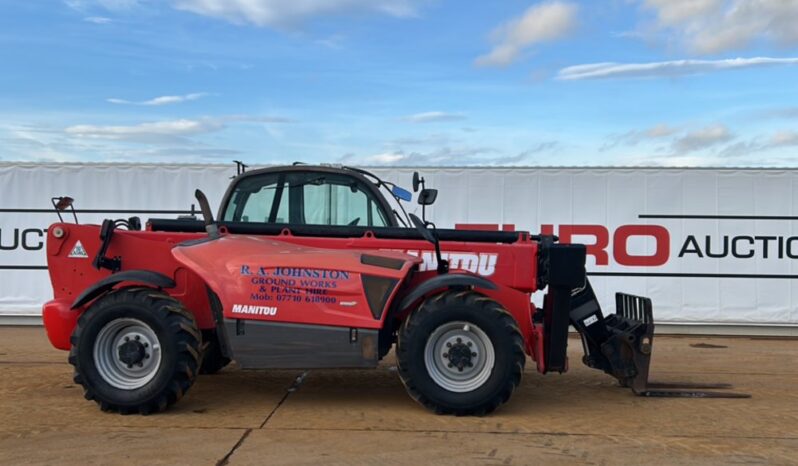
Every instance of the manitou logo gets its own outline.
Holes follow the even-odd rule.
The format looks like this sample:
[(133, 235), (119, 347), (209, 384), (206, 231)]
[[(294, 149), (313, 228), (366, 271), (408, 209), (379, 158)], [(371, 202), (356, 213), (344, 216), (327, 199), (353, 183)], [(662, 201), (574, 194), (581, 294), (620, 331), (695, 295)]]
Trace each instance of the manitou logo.
[(235, 314), (259, 315), (266, 316), (275, 316), (277, 313), (277, 307), (234, 304), (232, 308), (232, 313)]
[[(498, 253), (490, 253), (450, 252), (442, 251), (441, 253), (442, 259), (448, 260), (449, 264), (451, 270), (463, 270), (486, 277), (494, 274), (496, 266)], [(406, 254), (422, 258), (422, 262), (419, 267), (420, 271), (437, 270), (437, 259), (433, 251), (406, 250)]]

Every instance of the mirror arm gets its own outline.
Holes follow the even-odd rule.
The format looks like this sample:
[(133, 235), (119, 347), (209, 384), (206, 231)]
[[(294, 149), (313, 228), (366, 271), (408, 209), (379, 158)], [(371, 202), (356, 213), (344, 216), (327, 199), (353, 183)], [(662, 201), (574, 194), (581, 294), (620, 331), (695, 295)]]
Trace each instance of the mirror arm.
[[(440, 247), (440, 242), (435, 225), (431, 222), (426, 222), (419, 219), (416, 215), (411, 213), (409, 216), (413, 224), (424, 239), (433, 244), (435, 251), (437, 262), (437, 270), (438, 274), (446, 274), (449, 270), (449, 265), (448, 261), (442, 259), (442, 255)], [(432, 227), (432, 231), (427, 227), (431, 225)]]
[(442, 275), (449, 272), (449, 264), (448, 260), (443, 260), (440, 245), (436, 229), (433, 223), (433, 234), (435, 238), (434, 244), (437, 262), (437, 273)]

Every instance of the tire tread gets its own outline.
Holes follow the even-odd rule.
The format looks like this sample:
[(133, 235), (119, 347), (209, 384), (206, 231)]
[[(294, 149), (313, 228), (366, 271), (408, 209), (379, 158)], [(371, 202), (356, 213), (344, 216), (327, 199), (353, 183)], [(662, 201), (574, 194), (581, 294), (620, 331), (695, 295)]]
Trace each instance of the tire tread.
[[(74, 368), (74, 382), (83, 387), (85, 399), (96, 401), (102, 410), (128, 414), (139, 413), (145, 415), (163, 411), (182, 398), (194, 382), (199, 369), (202, 341), (194, 316), (185, 308), (181, 302), (165, 293), (146, 287), (128, 287), (115, 290), (100, 298), (86, 311), (82, 313), (70, 339), (71, 345), (68, 361)], [(90, 320), (100, 313), (105, 306), (122, 303), (133, 304), (148, 308), (168, 323), (166, 326), (176, 340), (177, 358), (173, 379), (161, 392), (146, 402), (132, 406), (122, 405), (99, 399), (97, 394), (81, 372), (78, 354), (78, 346), (82, 333)]]
[[(460, 416), (471, 415), (481, 416), (490, 413), (509, 400), (516, 387), (520, 384), (526, 359), (522, 335), (514, 318), (501, 304), (492, 299), (473, 290), (450, 290), (426, 298), (413, 313), (406, 318), (399, 331), (396, 353), (400, 378), (411, 398), (422, 405), (438, 414), (444, 414)], [(443, 308), (455, 305), (464, 305), (478, 309), (482, 312), (493, 314), (495, 319), (499, 320), (505, 331), (510, 335), (510, 350), (514, 363), (509, 377), (503, 381), (503, 386), (497, 395), (475, 406), (464, 408), (457, 408), (444, 405), (431, 399), (420, 390), (409, 369), (412, 364), (407, 347), (403, 342), (419, 331), (418, 328), (425, 317)]]

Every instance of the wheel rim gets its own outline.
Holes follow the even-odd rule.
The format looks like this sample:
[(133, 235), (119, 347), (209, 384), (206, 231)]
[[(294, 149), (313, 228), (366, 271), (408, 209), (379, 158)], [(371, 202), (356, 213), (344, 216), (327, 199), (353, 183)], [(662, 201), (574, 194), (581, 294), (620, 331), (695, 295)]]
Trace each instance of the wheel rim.
[(130, 318), (120, 318), (108, 322), (99, 332), (95, 341), (93, 352), (95, 366), (103, 380), (115, 388), (126, 390), (133, 390), (143, 387), (155, 377), (160, 367), (162, 357), (160, 341), (150, 326), (139, 320)]
[(428, 339), (425, 348), (425, 363), (428, 373), (434, 382), (445, 389), (454, 392), (467, 392), (475, 390), (483, 385), (490, 377), (495, 361), (495, 354), (492, 342), (485, 332), (480, 328), (472, 323), (461, 321), (452, 321), (444, 324), (435, 329)]

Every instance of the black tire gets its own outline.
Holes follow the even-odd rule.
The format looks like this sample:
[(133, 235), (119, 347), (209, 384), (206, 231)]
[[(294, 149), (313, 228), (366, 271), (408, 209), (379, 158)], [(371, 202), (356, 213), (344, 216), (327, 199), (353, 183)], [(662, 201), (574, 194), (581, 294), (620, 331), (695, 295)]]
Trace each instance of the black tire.
[[(97, 300), (80, 317), (71, 338), (69, 361), (75, 368), (74, 381), (83, 387), (85, 399), (96, 401), (103, 411), (114, 411), (124, 414), (140, 413), (147, 414), (163, 411), (183, 397), (192, 385), (199, 369), (201, 337), (193, 316), (179, 301), (160, 291), (149, 288), (125, 288), (113, 291)], [(137, 328), (146, 334), (141, 341), (147, 341), (147, 335), (157, 339), (158, 346), (143, 345), (134, 348), (134, 353), (141, 363), (132, 363), (128, 368), (156, 363), (155, 367), (145, 366), (149, 372), (149, 380), (137, 379), (138, 374), (129, 377), (133, 384), (144, 383), (132, 388), (121, 388), (108, 381), (114, 378), (108, 375), (110, 371), (120, 371), (119, 367), (124, 363), (121, 354), (114, 351), (115, 344), (122, 341), (122, 332)], [(94, 361), (97, 351), (104, 356), (106, 363)], [(123, 327), (132, 321), (137, 327)], [(121, 330), (114, 333), (112, 329), (121, 326)], [(108, 351), (95, 350), (95, 345)], [(143, 347), (148, 346), (153, 357)]]
[[(469, 415), (484, 415), (493, 411), (502, 404), (508, 401), (515, 388), (519, 385), (526, 359), (523, 347), (523, 338), (515, 320), (499, 303), (474, 291), (446, 291), (426, 299), (405, 321), (398, 334), (397, 357), (400, 377), (411, 397), (424, 406), (438, 414)], [(478, 328), (487, 336), (493, 349), (493, 366), (484, 382), (469, 391), (451, 391), (434, 380), (425, 360), (427, 342), (437, 330), (455, 322), (465, 322)]]
[(229, 364), (231, 360), (222, 354), (221, 347), (215, 330), (203, 330), (202, 333), (204, 345), (200, 370), (200, 374), (210, 375), (219, 372)]

